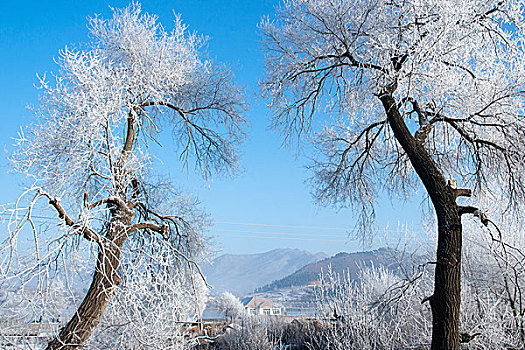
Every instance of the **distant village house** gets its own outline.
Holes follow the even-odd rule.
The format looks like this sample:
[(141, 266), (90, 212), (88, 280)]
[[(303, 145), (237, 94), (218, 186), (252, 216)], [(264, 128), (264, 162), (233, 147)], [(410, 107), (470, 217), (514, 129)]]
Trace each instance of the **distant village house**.
[(283, 313), (282, 307), (276, 305), (270, 300), (265, 298), (253, 297), (247, 297), (241, 301), (245, 309), (247, 314), (252, 315), (282, 315)]

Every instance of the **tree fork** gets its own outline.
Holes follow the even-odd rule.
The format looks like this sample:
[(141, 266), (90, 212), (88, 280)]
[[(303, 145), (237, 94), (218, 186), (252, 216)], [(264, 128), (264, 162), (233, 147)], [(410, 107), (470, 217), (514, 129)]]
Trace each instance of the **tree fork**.
[(435, 272), (435, 280), (434, 293), (430, 299), (433, 321), (431, 350), (459, 350), (460, 339), (459, 326), (460, 298), (462, 232), (461, 218), (456, 199), (458, 195), (463, 195), (467, 193), (458, 193), (455, 189), (448, 185), (443, 175), (434, 162), (422, 143), (412, 136), (403, 119), (392, 94), (395, 87), (379, 96), (387, 115), (387, 119), (393, 131), (395, 137), (409, 157), (411, 163), (426, 189), (432, 201), (438, 221), (438, 233), (437, 262)]

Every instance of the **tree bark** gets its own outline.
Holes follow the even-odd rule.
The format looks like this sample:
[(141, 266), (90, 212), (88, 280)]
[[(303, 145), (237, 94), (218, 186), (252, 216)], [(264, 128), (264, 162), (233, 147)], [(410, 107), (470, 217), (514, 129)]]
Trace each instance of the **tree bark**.
[(379, 97), (387, 115), (387, 119), (397, 140), (403, 148), (427, 191), (432, 201), (438, 221), (438, 240), (436, 261), (434, 293), (429, 299), (431, 307), (433, 321), (431, 350), (459, 350), (460, 337), (459, 330), (461, 264), (462, 234), (461, 216), (456, 201), (457, 196), (455, 190), (449, 186), (443, 175), (422, 143), (414, 138), (407, 127), (400, 113), (391, 91), (387, 92)]
[(48, 344), (46, 350), (70, 350), (77, 349), (83, 345), (97, 326), (102, 316), (115, 289), (121, 282), (118, 273), (118, 268), (120, 263), (121, 249), (127, 237), (127, 230), (131, 221), (131, 216), (129, 212), (124, 212), (121, 210), (112, 210), (112, 217), (106, 237), (106, 243), (104, 248), (99, 247), (96, 267), (90, 287), (86, 295), (78, 309), (66, 326), (61, 330), (59, 335)]

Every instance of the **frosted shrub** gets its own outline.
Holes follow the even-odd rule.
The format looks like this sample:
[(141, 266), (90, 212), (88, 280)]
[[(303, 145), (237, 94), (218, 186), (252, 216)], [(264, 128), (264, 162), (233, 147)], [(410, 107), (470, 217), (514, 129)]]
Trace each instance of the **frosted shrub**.
[[(471, 220), (467, 222), (468, 231), (465, 232), (465, 250), (463, 266), (464, 281), (462, 288), (462, 328), (471, 335), (476, 334), (470, 348), (475, 349), (520, 349), (525, 348), (525, 334), (524, 330), (525, 300), (522, 292), (525, 287), (525, 244), (523, 220), (506, 215), (502, 215), (502, 224), (488, 229)], [(494, 208), (495, 211), (502, 208)]]
[(348, 276), (339, 276), (330, 271), (321, 277), (322, 286), (316, 291), (316, 300), (319, 313), (330, 320), (330, 325), (324, 327), (324, 331), (317, 337), (323, 337), (318, 342), (323, 345), (323, 349), (374, 349), (411, 348), (422, 346), (428, 341), (430, 333), (429, 322), (430, 322), (429, 307), (420, 303), (424, 297), (422, 285), (429, 285), (429, 278), (422, 278), (415, 283), (407, 286), (401, 279), (383, 268), (373, 268), (360, 271), (360, 281), (352, 282)]
[(289, 322), (279, 317), (267, 316), (254, 316), (244, 314), (242, 318), (237, 319), (232, 328), (223, 336), (219, 338), (216, 344), (216, 348), (225, 350), (229, 349), (248, 350), (264, 350), (279, 349), (284, 345), (283, 338), (285, 334), (286, 328)]
[[(315, 349), (426, 349), (430, 347), (431, 313), (428, 302), (432, 284), (431, 271), (422, 270), (413, 278), (404, 279), (382, 268), (369, 268), (361, 271), (359, 280), (351, 281), (348, 276), (340, 276), (331, 271), (321, 276), (321, 285), (316, 292), (316, 301), (320, 316), (325, 320), (321, 331), (313, 334)], [(463, 261), (462, 303), (460, 323), (462, 349), (521, 349), (525, 347), (523, 332), (525, 305), (521, 292), (525, 286), (525, 271), (523, 267), (523, 239), (518, 236), (522, 230), (514, 223), (503, 227), (506, 241), (496, 241), (476, 223), (467, 222), (468, 232), (465, 236), (465, 255)]]
[[(165, 251), (158, 251), (153, 255), (142, 254), (138, 259), (124, 258), (123, 265), (125, 279), (121, 288), (117, 289), (96, 331), (88, 343), (88, 347), (92, 349), (127, 349), (131, 350), (162, 349), (172, 350), (188, 348), (192, 343), (184, 335), (185, 330), (189, 328), (190, 321), (194, 320), (200, 316), (204, 307), (208, 290), (201, 277), (193, 270), (188, 269), (187, 262), (175, 259), (166, 246)], [(152, 259), (156, 260), (156, 265), (150, 265)]]

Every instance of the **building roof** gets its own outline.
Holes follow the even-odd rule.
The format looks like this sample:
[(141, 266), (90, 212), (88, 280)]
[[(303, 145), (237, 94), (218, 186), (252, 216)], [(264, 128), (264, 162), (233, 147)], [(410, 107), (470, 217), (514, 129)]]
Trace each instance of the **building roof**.
[(249, 308), (258, 308), (269, 307), (267, 308), (275, 307), (275, 304), (270, 300), (265, 298), (253, 297), (248, 297), (246, 298), (245, 298), (241, 301), (244, 307)]

